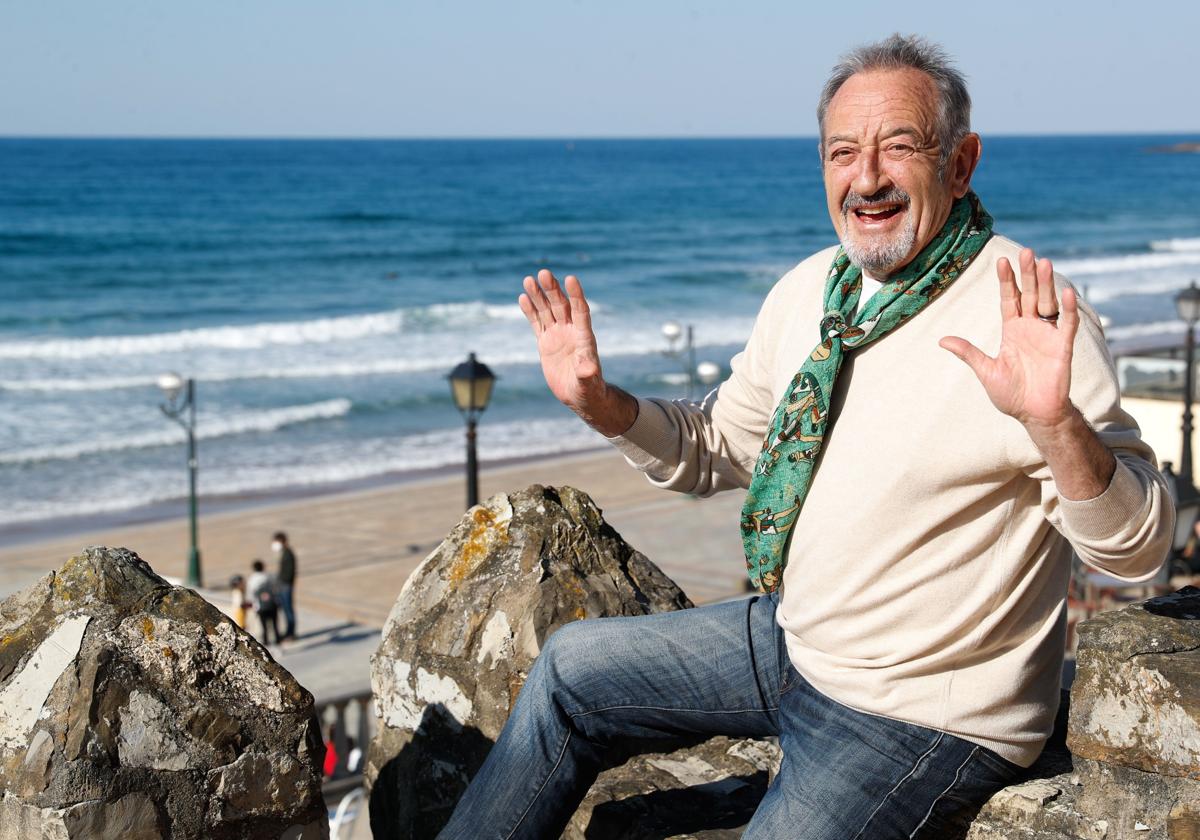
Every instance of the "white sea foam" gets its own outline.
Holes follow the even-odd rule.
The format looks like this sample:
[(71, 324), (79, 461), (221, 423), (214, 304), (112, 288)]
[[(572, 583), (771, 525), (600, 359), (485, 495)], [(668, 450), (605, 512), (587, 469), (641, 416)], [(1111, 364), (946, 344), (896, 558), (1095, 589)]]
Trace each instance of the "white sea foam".
[(1200, 249), (1179, 249), (1178, 252), (1145, 253), (1083, 258), (1069, 258), (1056, 261), (1054, 265), (1055, 269), (1068, 277), (1074, 279), (1090, 275), (1121, 274), (1190, 265), (1200, 265)]
[(1129, 325), (1107, 329), (1105, 333), (1108, 340), (1117, 341), (1182, 333), (1185, 329), (1185, 323), (1176, 319), (1175, 321), (1163, 321)]
[(469, 303), (446, 303), (350, 316), (286, 322), (270, 322), (245, 325), (198, 328), (165, 333), (61, 339), (40, 339), (0, 342), (0, 359), (38, 359), (77, 360), (101, 357), (154, 355), (203, 349), (254, 350), (275, 346), (291, 346), (350, 341), (376, 336), (398, 334), (438, 326), (460, 327), (492, 321), (523, 321), (524, 317), (515, 305), (501, 306), (473, 302)]
[[(447, 371), (463, 360), (463, 347), (470, 342), (490, 366), (538, 364), (536, 344), (525, 326), (509, 317), (507, 324), (494, 321), (473, 328), (469, 342), (462, 333), (376, 340), (335, 355), (322, 347), (267, 347), (247, 354), (230, 350), (209, 348), (206, 356), (193, 360), (192, 376), (200, 383), (235, 382), (254, 380), (290, 380), (410, 374)], [(0, 378), (0, 391), (41, 393), (102, 391), (154, 387), (160, 372), (152, 359), (140, 360), (139, 366), (149, 369), (141, 375), (41, 376), (46, 366), (58, 366), (59, 360), (27, 359), (23, 361), (34, 374), (26, 378)], [(656, 323), (649, 323), (644, 315), (627, 320), (600, 314), (595, 323), (601, 353), (604, 358), (659, 354), (667, 346)], [(740, 345), (748, 338), (754, 320), (750, 316), (730, 317), (705, 316), (693, 320), (697, 348)], [(88, 361), (74, 361), (73, 366), (108, 368), (104, 357)], [(132, 359), (119, 362), (124, 370), (132, 366)], [(345, 357), (329, 361), (330, 355)]]
[[(269, 432), (301, 423), (337, 418), (348, 414), (353, 405), (349, 399), (334, 399), (310, 404), (284, 407), (256, 412), (245, 412), (222, 416), (198, 416), (196, 434), (198, 439), (210, 439), (242, 434)], [(18, 451), (0, 453), (0, 464), (15, 464), (74, 459), (85, 455), (181, 444), (185, 438), (183, 429), (169, 425), (161, 431), (111, 438), (100, 438), (59, 445), (26, 448)]]
[[(381, 475), (452, 465), (462, 463), (461, 427), (393, 438), (352, 441), (332, 440), (307, 446), (301, 451), (289, 445), (265, 450), (260, 463), (209, 464), (200, 474), (201, 498), (267, 492), (361, 480)], [(55, 518), (104, 514), (182, 498), (187, 490), (180, 482), (177, 470), (166, 473), (119, 473), (108, 476), (115, 484), (97, 486), (90, 497), (77, 486), (61, 489), (62, 497), (34, 499), (15, 498), (0, 509), (0, 527)], [(580, 451), (602, 445), (603, 437), (572, 418), (489, 424), (480, 434), (480, 457), (486, 461), (511, 457), (547, 455)]]
[(1179, 252), (1200, 252), (1200, 238), (1173, 238), (1173, 239), (1154, 241), (1150, 246), (1152, 250), (1156, 251)]
[(84, 392), (116, 390), (145, 387), (157, 387), (158, 375), (146, 375), (144, 376), (109, 377), (99, 377), (88, 379), (47, 378), (23, 380), (0, 380), (0, 391), (51, 392)]

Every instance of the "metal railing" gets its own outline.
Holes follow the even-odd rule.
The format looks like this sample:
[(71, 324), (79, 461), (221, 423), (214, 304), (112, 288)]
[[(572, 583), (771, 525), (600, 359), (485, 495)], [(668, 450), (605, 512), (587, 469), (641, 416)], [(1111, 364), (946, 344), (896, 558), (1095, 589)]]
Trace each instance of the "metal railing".
[(338, 803), (335, 815), (331, 819), (331, 838), (336, 838), (342, 829), (350, 829), (365, 807), (362, 786), (366, 752), (374, 732), (373, 694), (369, 689), (320, 699), (315, 702), (315, 713), (320, 723), (323, 740), (331, 740), (336, 757), (333, 772), (323, 781), (322, 790), (327, 807), (333, 808), (333, 803)]
[(374, 713), (371, 707), (373, 696), (369, 690), (321, 698), (316, 702), (317, 714), (323, 739), (332, 741), (337, 759), (331, 774), (325, 778), (323, 789), (326, 799), (341, 792), (352, 790), (362, 784), (362, 768), (365, 764), (367, 747), (374, 733)]

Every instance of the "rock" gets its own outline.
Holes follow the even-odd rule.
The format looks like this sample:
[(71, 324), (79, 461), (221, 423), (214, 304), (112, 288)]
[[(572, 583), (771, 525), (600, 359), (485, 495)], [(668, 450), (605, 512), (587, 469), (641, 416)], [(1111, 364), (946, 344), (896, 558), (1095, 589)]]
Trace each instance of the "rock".
[[(1103, 614), (1080, 624), (1076, 675), (1071, 689), (1065, 743), (1072, 755), (1035, 765), (1021, 782), (998, 793), (979, 812), (967, 836), (969, 840), (1015, 837), (1049, 840), (1053, 838), (1140, 838), (1162, 840), (1200, 836), (1200, 589), (1186, 587), (1176, 593)], [(1061, 709), (1056, 734), (1064, 723)], [(1043, 759), (1057, 750), (1049, 745)]]
[(1111, 832), (1107, 819), (1094, 817), (1082, 811), (1078, 802), (1079, 786), (1072, 779), (1071, 772), (1047, 778), (1024, 781), (1001, 790), (979, 811), (966, 835), (967, 840), (1007, 840), (1018, 837), (1024, 840), (1111, 840), (1119, 836)]
[(1176, 144), (1155, 146), (1149, 148), (1148, 151), (1162, 153), (1200, 153), (1200, 142), (1181, 142)]
[[(1175, 840), (1189, 820), (1189, 810), (1200, 806), (1200, 784), (1192, 779), (1163, 775), (1076, 757), (1076, 774), (1080, 784), (1078, 802), (1081, 811), (1106, 820), (1111, 827), (1109, 837), (1130, 837)], [(1173, 811), (1176, 824), (1174, 831), (1171, 827)], [(1138, 823), (1146, 828), (1137, 829)]]
[(1072, 711), (1067, 743), (1075, 756), (1150, 773), (1200, 780), (1200, 590), (1188, 586), (1179, 592), (1098, 616), (1079, 625), (1078, 668), (1072, 692)]
[(702, 837), (711, 840), (740, 837), (767, 789), (769, 779), (778, 769), (781, 754), (776, 743), (719, 737), (669, 753), (636, 756), (620, 766), (602, 772), (562, 835), (563, 840), (594, 840), (605, 837), (623, 840), (660, 840), (664, 838)]
[(495, 496), (473, 508), (409, 577), (385, 625), (382, 642), (372, 661), (372, 679), (380, 720), (366, 765), (372, 827), (376, 838), (432, 837), (442, 825), (498, 735), (544, 641), (557, 627), (577, 619), (650, 613), (691, 607), (690, 600), (654, 565), (624, 542), (585, 494), (568, 487), (558, 489), (535, 486), (516, 493)]
[(206, 839), (263, 838), (324, 838), (329, 834), (320, 787), (323, 751), (311, 696), (255, 641), (194, 592), (167, 584), (134, 554), (123, 549), (90, 548), (38, 582), (0, 604), (0, 840), (44, 838)]

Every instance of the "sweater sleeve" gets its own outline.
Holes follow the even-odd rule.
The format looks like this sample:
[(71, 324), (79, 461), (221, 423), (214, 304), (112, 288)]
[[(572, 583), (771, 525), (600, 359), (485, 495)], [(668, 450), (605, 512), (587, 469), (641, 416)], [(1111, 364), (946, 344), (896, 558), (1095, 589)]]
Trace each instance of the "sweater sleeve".
[(1134, 583), (1152, 579), (1163, 563), (1171, 545), (1175, 515), (1174, 506), (1152, 450), (1142, 439), (1136, 421), (1121, 408), (1118, 379), (1095, 314), (1081, 306), (1081, 325), (1075, 342), (1071, 392), (1071, 399), (1116, 459), (1116, 468), (1108, 487), (1097, 498), (1075, 501), (1061, 497), (1044, 462), (1035, 468), (1033, 475), (1041, 481), (1042, 506), (1048, 520), (1066, 537), (1083, 563), (1114, 577)]
[(626, 434), (611, 439), (630, 464), (644, 473), (652, 485), (704, 497), (723, 490), (748, 487), (755, 462), (774, 409), (771, 384), (775, 345), (772, 303), (783, 280), (765, 299), (745, 349), (731, 360), (731, 376), (699, 403), (684, 400), (640, 399), (638, 417)]

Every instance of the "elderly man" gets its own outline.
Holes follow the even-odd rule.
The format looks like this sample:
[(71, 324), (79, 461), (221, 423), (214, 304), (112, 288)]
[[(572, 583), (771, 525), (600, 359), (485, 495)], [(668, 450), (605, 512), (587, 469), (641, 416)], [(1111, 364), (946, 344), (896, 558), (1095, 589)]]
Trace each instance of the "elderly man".
[(699, 404), (634, 398), (605, 381), (579, 280), (567, 276), (564, 293), (548, 270), (526, 280), (520, 302), (537, 338), (545, 378), (557, 397), (604, 434), (659, 487), (698, 494), (748, 487), (741, 528), (750, 577), (765, 593), (754, 598), (670, 614), (573, 623), (553, 634), (533, 669), (500, 739), (468, 790), (443, 837), (557, 837), (616, 740), (698, 733), (780, 737), (783, 764), (744, 835), (750, 839), (939, 837), (1036, 758), (1053, 726), (1065, 636), (1065, 596), (1071, 550), (1096, 569), (1127, 580), (1148, 580), (1164, 559), (1173, 523), (1171, 500), (1132, 419), (1121, 410), (1115, 376), (1096, 317), (1045, 259), (992, 232), (992, 220), (970, 187), (982, 143), (969, 129), (969, 96), (943, 51), (921, 39), (895, 37), (851, 52), (835, 69), (819, 102), (820, 152), (830, 215), (841, 243), (802, 262), (772, 289), (728, 381)]

